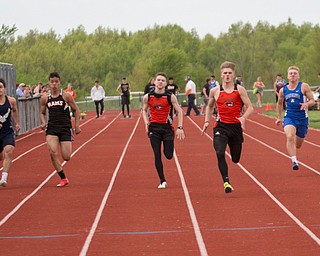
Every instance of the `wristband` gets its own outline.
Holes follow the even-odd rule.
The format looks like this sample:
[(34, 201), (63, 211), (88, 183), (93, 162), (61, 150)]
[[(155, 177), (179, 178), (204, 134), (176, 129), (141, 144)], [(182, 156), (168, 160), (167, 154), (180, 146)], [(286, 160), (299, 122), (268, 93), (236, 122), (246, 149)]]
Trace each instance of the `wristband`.
[(183, 127), (181, 126), (176, 127), (181, 130), (183, 130)]
[(205, 121), (205, 123), (209, 123), (209, 121)]

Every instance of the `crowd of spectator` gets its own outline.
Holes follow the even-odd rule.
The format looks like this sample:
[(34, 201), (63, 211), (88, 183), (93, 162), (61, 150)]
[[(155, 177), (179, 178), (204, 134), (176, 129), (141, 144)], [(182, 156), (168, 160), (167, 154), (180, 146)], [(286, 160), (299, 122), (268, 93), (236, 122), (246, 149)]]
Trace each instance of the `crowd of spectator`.
[(16, 84), (16, 96), (19, 98), (30, 98), (40, 96), (44, 93), (46, 93), (48, 89), (48, 85), (43, 85), (43, 83), (42, 82), (38, 82), (37, 84), (32, 86), (29, 84), (22, 83), (18, 84)]

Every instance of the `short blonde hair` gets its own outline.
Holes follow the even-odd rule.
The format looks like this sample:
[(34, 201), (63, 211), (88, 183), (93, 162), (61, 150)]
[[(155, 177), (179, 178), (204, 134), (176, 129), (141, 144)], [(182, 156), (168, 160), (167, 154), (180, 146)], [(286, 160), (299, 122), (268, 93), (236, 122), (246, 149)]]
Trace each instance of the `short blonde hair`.
[(288, 73), (290, 69), (291, 70), (292, 69), (297, 71), (300, 72), (300, 69), (296, 66), (290, 66), (288, 69)]
[(232, 62), (228, 61), (225, 61), (225, 62), (221, 64), (220, 68), (221, 70), (225, 68), (229, 68), (233, 70), (234, 72), (235, 70), (236, 64)]

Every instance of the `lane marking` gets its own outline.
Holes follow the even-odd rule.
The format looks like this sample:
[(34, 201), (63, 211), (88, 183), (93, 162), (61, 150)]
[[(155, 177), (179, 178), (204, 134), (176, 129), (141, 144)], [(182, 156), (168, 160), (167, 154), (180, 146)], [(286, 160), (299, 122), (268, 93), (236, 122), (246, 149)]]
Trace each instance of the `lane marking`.
[[(267, 129), (275, 132), (276, 132), (280, 133), (284, 135), (286, 134), (282, 131), (272, 128), (257, 122), (250, 119), (247, 119), (247, 121), (248, 121), (255, 124)], [(320, 145), (319, 145), (307, 140), (306, 138), (304, 141), (304, 142), (313, 146), (320, 148)]]
[(94, 221), (91, 227), (88, 235), (83, 246), (81, 251), (79, 255), (81, 256), (85, 256), (87, 253), (93, 237), (97, 228), (98, 224), (100, 220), (108, 199), (112, 189), (115, 182), (116, 177), (118, 173), (124, 157), (126, 153), (128, 147), (136, 130), (138, 125), (141, 118), (141, 115), (140, 115), (130, 136), (124, 148), (122, 153), (115, 170), (113, 174), (106, 192), (103, 198), (97, 213)]
[[(320, 247), (320, 238), (318, 237), (308, 228), (292, 213), (270, 192), (267, 188), (254, 177), (250, 172), (246, 170), (246, 168), (239, 163), (236, 164), (255, 182), (272, 200), (290, 217), (302, 230), (304, 230)], [(279, 151), (264, 143), (259, 141), (260, 140), (255, 139), (251, 136), (244, 133), (246, 135), (250, 137), (271, 149), (275, 150), (276, 152), (288, 157), (287, 155)], [(202, 130), (198, 124), (197, 124), (190, 118), (191, 121), (201, 132)], [(206, 133), (204, 134), (213, 142), (213, 138)], [(230, 159), (232, 157), (231, 156), (227, 151), (226, 153)], [(305, 166), (307, 165), (302, 164)]]
[[(42, 188), (56, 173), (56, 170), (54, 170), (38, 187), (27, 196), (10, 212), (0, 221), (0, 227), (7, 222), (9, 218), (13, 216), (24, 204)], [(119, 117), (121, 113), (119, 113), (114, 119), (109, 122), (107, 126), (106, 126), (92, 137), (88, 140), (85, 142), (79, 147), (71, 154), (71, 158), (81, 149), (95, 138), (105, 130)], [(46, 144), (47, 143), (43, 143), (37, 146), (38, 147), (39, 147)], [(64, 161), (62, 164), (63, 167), (67, 162), (68, 161)], [(20, 158), (22, 156), (21, 154)]]
[(200, 254), (203, 256), (207, 256), (208, 254), (206, 248), (200, 229), (196, 216), (192, 203), (188, 190), (183, 174), (178, 158), (176, 154), (176, 151), (174, 151), (174, 158), (178, 171), (182, 186), (186, 201), (189, 212), (191, 219), (198, 246), (200, 250)]

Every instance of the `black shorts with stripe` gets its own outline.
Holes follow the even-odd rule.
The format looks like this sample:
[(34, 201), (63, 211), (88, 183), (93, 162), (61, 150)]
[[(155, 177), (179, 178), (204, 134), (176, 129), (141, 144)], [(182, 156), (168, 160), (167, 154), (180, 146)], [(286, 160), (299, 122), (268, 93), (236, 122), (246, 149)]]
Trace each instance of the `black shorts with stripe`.
[(68, 127), (64, 128), (60, 127), (54, 127), (48, 126), (47, 130), (46, 131), (46, 135), (48, 135), (57, 136), (59, 139), (59, 141), (73, 141), (74, 139), (74, 134), (73, 129)]

